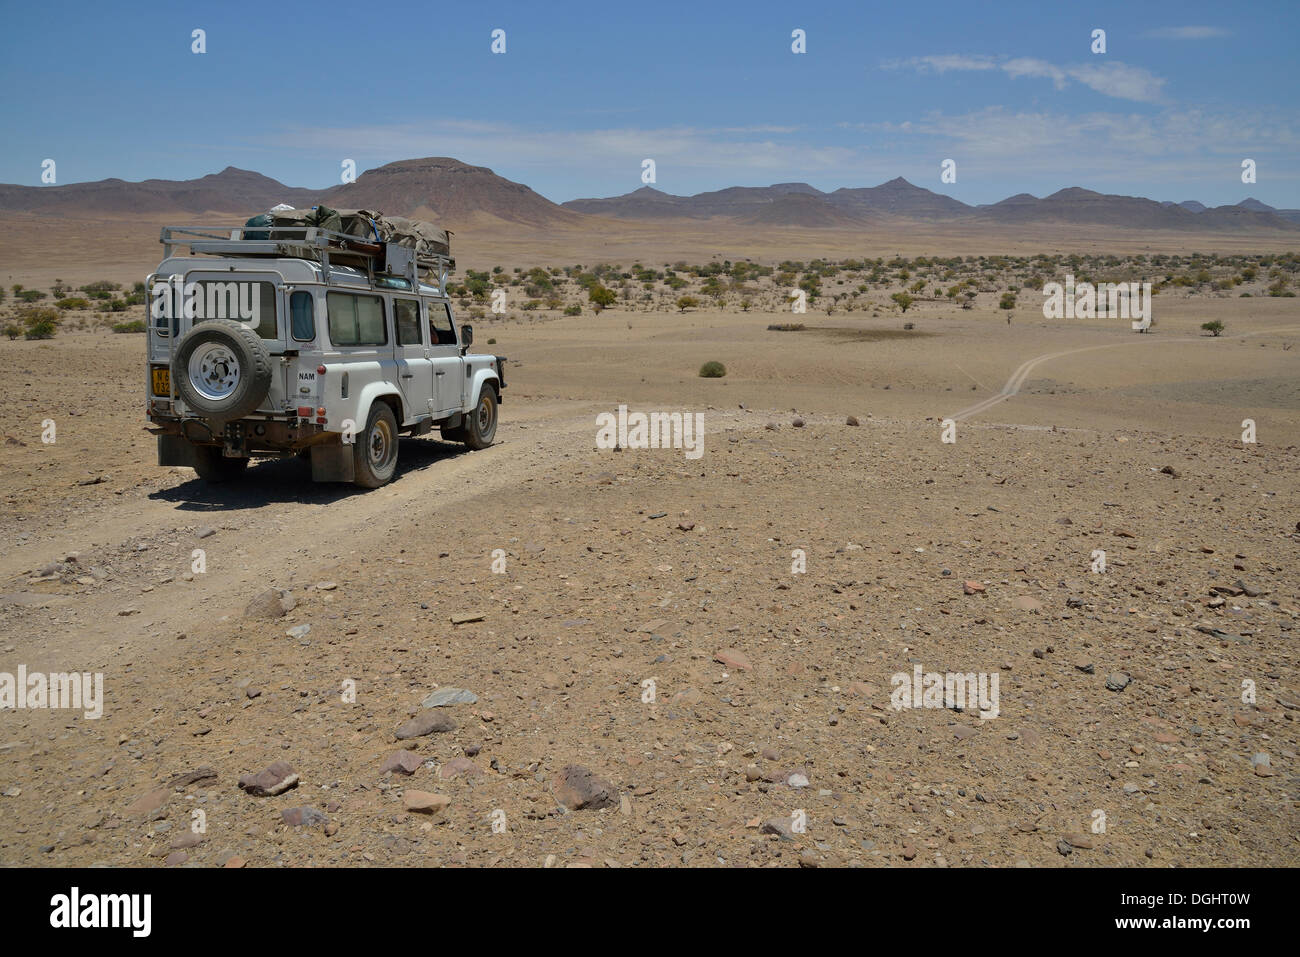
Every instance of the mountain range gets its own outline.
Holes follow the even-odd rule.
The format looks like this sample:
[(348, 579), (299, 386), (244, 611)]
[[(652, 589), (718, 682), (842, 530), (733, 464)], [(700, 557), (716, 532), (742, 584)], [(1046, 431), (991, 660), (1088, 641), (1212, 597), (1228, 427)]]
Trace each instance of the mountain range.
[(365, 172), (353, 182), (321, 190), (289, 187), (261, 174), (232, 167), (194, 180), (105, 181), (36, 187), (0, 184), (0, 210), (70, 218), (141, 214), (232, 215), (247, 217), (281, 202), (300, 207), (321, 203), (339, 208), (365, 208), (455, 227), (491, 219), (532, 227), (581, 226), (592, 218), (643, 221), (723, 221), (745, 226), (862, 229), (907, 222), (927, 223), (1104, 225), (1123, 228), (1211, 231), (1300, 230), (1300, 210), (1276, 209), (1250, 197), (1235, 205), (1209, 208), (1193, 200), (1178, 203), (1101, 193), (1073, 186), (1041, 198), (1023, 192), (993, 204), (972, 206), (897, 178), (876, 186), (822, 191), (806, 183), (784, 183), (761, 187), (733, 187), (681, 197), (646, 186), (621, 196), (572, 200), (560, 205), (487, 169), (444, 157), (397, 161)]

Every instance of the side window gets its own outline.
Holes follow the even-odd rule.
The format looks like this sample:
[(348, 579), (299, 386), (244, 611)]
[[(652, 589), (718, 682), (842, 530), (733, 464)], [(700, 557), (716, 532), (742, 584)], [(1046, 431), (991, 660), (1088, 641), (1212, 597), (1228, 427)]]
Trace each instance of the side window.
[(335, 292), (328, 292), (327, 297), (327, 309), (330, 338), (332, 343), (339, 346), (375, 346), (384, 345), (388, 342), (383, 313), (383, 302), (381, 297)]
[(291, 294), (290, 299), (291, 333), (294, 339), (300, 341), (310, 341), (315, 339), (314, 301), (311, 293), (303, 291), (296, 291)]
[(419, 314), (419, 305), (418, 300), (394, 298), (392, 301), (393, 305), (397, 344), (401, 346), (421, 345)]
[(428, 311), (431, 343), (442, 345), (456, 345), (457, 341), (451, 318), (450, 309), (446, 303), (430, 302), (427, 306)]

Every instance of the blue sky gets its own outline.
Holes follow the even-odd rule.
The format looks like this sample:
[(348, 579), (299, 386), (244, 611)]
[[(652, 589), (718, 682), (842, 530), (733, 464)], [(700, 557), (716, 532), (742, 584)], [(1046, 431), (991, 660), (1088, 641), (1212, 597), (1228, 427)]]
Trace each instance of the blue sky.
[[(6, 0), (0, 50), (1, 182), (39, 185), (42, 159), (56, 159), (59, 184), (99, 179), (192, 178), (232, 165), (257, 170), (294, 186), (325, 187), (339, 182), (341, 160), (354, 159), (360, 170), (405, 158), (443, 154), (493, 169), (557, 201), (626, 192), (641, 187), (641, 160), (655, 159), (658, 189), (685, 194), (728, 186), (804, 181), (823, 189), (873, 185), (897, 175), (970, 203), (991, 202), (1020, 191), (1042, 195), (1070, 185), (1161, 199), (1233, 203), (1250, 194), (1277, 207), (1300, 208), (1299, 3), (1266, 0), (1243, 6), (1207, 2), (845, 3), (404, 3), (141, 2), (21, 4)], [(1241, 183), (1241, 161), (1256, 160), (1257, 183)], [(206, 30), (207, 53), (190, 52), (194, 29)], [(944, 159), (956, 161), (957, 183), (939, 181)], [(506, 53), (491, 53), (492, 30), (506, 30)], [(1106, 53), (1092, 53), (1092, 30), (1106, 30)], [(791, 52), (794, 29), (806, 31), (807, 53)]]

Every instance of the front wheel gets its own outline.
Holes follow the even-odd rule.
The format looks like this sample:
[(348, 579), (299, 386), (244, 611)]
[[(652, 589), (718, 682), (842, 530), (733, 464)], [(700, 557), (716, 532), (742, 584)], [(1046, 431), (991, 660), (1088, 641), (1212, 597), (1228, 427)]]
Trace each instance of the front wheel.
[(485, 449), (492, 445), (497, 427), (497, 399), (495, 390), (489, 385), (484, 384), (474, 411), (468, 416), (464, 427), (465, 435), (465, 443), (470, 449), (479, 450)]
[(241, 477), (250, 460), (245, 457), (232, 458), (223, 455), (221, 447), (207, 446), (195, 446), (195, 468), (200, 478), (209, 483), (220, 483)]
[(364, 431), (356, 436), (353, 452), (354, 458), (354, 484), (367, 488), (377, 488), (388, 483), (395, 473), (398, 455), (398, 436), (396, 419), (391, 408), (384, 402), (376, 401), (370, 411)]

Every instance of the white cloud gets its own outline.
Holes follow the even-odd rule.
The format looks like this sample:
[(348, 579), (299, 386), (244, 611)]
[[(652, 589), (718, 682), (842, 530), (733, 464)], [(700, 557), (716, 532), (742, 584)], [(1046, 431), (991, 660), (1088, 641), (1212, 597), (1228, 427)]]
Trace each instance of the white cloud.
[(1154, 38), (1188, 40), (1218, 38), (1231, 36), (1232, 32), (1219, 27), (1203, 26), (1180, 26), (1159, 28), (1147, 31), (1144, 36)]
[(1026, 78), (1049, 79), (1058, 91), (1068, 86), (1071, 80), (1107, 96), (1139, 102), (1155, 103), (1162, 99), (1165, 81), (1144, 69), (1112, 60), (1101, 63), (1059, 66), (1038, 58), (1024, 57), (1011, 58), (974, 55), (951, 54), (925, 56), (883, 62), (882, 67), (886, 69), (910, 68), (922, 72), (975, 71), (1000, 70), (1013, 79)]

